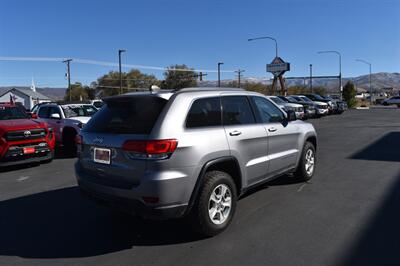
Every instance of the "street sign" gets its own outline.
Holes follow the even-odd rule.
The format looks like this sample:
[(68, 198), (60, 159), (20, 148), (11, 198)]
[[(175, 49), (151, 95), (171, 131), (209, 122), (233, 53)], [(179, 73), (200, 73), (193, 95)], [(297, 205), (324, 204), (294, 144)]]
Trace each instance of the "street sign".
[(280, 76), (284, 74), (285, 72), (290, 70), (290, 63), (288, 63), (284, 61), (279, 57), (275, 57), (273, 61), (269, 64), (267, 64), (267, 72), (269, 72), (273, 74), (275, 76)]

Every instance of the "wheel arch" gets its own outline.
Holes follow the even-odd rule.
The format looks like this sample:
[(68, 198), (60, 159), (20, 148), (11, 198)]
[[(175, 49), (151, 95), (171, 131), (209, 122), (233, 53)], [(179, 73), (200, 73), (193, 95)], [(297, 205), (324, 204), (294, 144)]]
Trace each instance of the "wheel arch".
[(236, 186), (237, 192), (240, 196), (242, 189), (242, 175), (239, 163), (235, 157), (231, 156), (225, 156), (223, 157), (215, 158), (205, 163), (202, 168), (198, 177), (187, 208), (186, 213), (187, 214), (190, 212), (198, 196), (200, 189), (205, 177), (205, 175), (208, 171), (217, 170), (225, 172), (231, 176)]

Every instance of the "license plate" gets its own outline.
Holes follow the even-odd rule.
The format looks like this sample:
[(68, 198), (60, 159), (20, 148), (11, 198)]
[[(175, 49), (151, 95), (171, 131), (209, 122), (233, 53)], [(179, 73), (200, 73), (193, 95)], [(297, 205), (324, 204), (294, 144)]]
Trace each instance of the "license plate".
[(110, 149), (98, 148), (94, 148), (94, 162), (105, 164), (110, 164), (111, 152), (111, 150)]
[(23, 153), (26, 154), (30, 154), (35, 153), (35, 148), (33, 147), (27, 147), (23, 148)]

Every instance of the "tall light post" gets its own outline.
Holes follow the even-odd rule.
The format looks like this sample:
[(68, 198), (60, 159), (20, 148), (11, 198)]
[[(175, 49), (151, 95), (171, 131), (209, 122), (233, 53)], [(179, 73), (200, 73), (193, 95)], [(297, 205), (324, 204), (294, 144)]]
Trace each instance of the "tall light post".
[(312, 78), (312, 64), (309, 65), (310, 69), (310, 89), (311, 93), (313, 93)]
[(276, 57), (278, 57), (278, 44), (276, 39), (272, 37), (268, 36), (264, 36), (264, 37), (251, 38), (247, 40), (250, 41), (252, 41), (264, 39), (269, 39), (274, 41), (275, 43), (275, 49)]
[(72, 100), (71, 84), (70, 73), (70, 62), (73, 60), (71, 59), (67, 59), (61, 62), (65, 63), (67, 66), (67, 74), (68, 84), (69, 98), (70, 103)]
[(126, 50), (120, 49), (118, 50), (119, 64), (119, 73), (120, 89), (120, 94), (122, 94), (122, 72), (121, 67), (122, 69), (121, 62), (121, 54), (124, 52), (126, 52)]
[(343, 93), (342, 80), (342, 69), (341, 64), (342, 66), (341, 61), (341, 53), (337, 51), (333, 50), (328, 50), (330, 51), (319, 51), (318, 54), (329, 53), (334, 53), (338, 55), (339, 61), (339, 86), (340, 92), (341, 98)]
[(372, 81), (371, 77), (372, 73), (372, 64), (362, 59), (356, 59), (356, 61), (361, 62), (365, 64), (369, 65), (369, 84), (370, 100), (371, 105), (373, 101), (372, 98), (372, 84), (371, 79)]
[(219, 88), (221, 84), (220, 83), (220, 66), (224, 64), (223, 62), (218, 62), (218, 86)]

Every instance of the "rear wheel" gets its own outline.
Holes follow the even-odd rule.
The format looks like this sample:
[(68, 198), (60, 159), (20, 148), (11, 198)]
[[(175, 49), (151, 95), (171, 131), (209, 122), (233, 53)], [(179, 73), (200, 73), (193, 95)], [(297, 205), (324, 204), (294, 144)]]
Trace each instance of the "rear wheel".
[(75, 142), (75, 138), (77, 134), (75, 130), (73, 129), (65, 129), (63, 133), (63, 148), (65, 153), (72, 156), (76, 155), (77, 151), (77, 148)]
[(315, 147), (312, 143), (307, 141), (304, 146), (303, 149), (298, 167), (295, 173), (296, 177), (304, 181), (308, 181), (312, 178), (315, 171), (316, 155)]
[(195, 204), (193, 207), (191, 215), (193, 225), (195, 230), (202, 235), (207, 236), (213, 236), (218, 234), (225, 230), (231, 222), (235, 212), (237, 196), (236, 187), (230, 175), (224, 172), (218, 171), (211, 171), (205, 174), (205, 180)]

